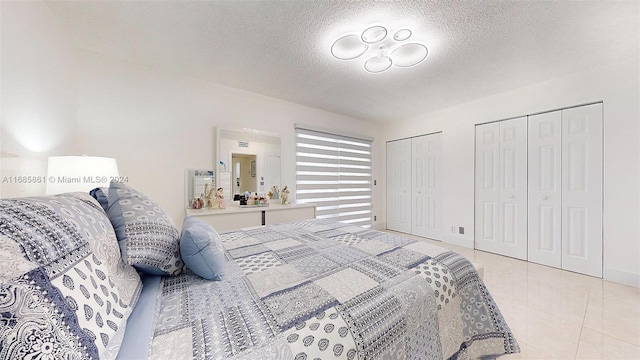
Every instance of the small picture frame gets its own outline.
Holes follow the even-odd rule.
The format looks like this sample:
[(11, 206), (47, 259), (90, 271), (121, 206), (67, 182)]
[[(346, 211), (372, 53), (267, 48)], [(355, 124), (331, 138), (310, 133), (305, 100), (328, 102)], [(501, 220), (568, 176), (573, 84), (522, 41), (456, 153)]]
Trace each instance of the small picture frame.
[(250, 173), (251, 177), (256, 177), (256, 162), (254, 159), (250, 164)]

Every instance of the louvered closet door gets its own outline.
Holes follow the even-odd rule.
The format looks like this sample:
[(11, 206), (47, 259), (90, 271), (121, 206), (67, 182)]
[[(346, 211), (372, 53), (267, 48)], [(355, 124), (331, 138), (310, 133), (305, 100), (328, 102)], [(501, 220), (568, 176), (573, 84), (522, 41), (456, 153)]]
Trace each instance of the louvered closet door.
[(387, 142), (387, 229), (408, 233), (411, 233), (411, 139)]
[(602, 277), (602, 177), (603, 167), (602, 139), (603, 135), (602, 112), (602, 103), (562, 110), (562, 239), (563, 243), (562, 252), (562, 268), (598, 277)]
[(440, 180), (439, 176), (441, 144), (441, 133), (431, 134), (412, 138), (412, 228), (411, 233), (415, 235), (436, 239), (441, 239), (441, 201)]
[(520, 259), (527, 259), (527, 122), (525, 117), (476, 126), (476, 226), (476, 248)]
[(528, 261), (560, 268), (562, 255), (561, 250), (562, 229), (561, 204), (561, 158), (562, 138), (561, 125), (562, 115), (561, 110), (528, 117), (528, 141), (529, 155), (528, 168), (528, 186), (529, 190), (528, 207)]

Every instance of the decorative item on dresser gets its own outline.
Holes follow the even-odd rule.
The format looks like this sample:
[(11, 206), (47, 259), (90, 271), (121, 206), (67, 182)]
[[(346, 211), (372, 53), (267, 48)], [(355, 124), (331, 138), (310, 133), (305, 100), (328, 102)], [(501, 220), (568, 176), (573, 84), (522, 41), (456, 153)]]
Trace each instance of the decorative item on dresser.
[(218, 208), (223, 209), (227, 208), (226, 207), (226, 202), (224, 198), (224, 189), (221, 187), (217, 189), (215, 197), (217, 201), (218, 205)]
[(271, 189), (269, 193), (268, 193), (270, 198), (273, 199), (279, 199), (280, 195), (280, 190), (279, 190), (277, 185), (273, 185)]
[(185, 196), (188, 207), (197, 209), (205, 207), (217, 207), (212, 203), (216, 200), (213, 197), (216, 187), (216, 180), (215, 171), (211, 170), (191, 169), (185, 169)]
[(288, 202), (288, 198), (289, 192), (288, 188), (286, 185), (282, 188), (281, 197), (281, 203), (284, 205), (290, 204)]
[(215, 185), (205, 184), (204, 196), (205, 198), (205, 207), (207, 208), (211, 208), (218, 207), (217, 200), (218, 198), (216, 193), (215, 197), (214, 198)]

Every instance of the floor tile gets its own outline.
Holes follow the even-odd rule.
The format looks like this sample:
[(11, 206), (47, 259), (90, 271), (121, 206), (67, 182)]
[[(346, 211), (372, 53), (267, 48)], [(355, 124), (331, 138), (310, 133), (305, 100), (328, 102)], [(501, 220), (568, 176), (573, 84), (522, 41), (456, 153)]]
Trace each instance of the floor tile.
[(502, 356), (501, 359), (640, 359), (640, 289), (613, 283), (592, 277), (494, 254), (412, 236), (416, 239), (438, 245), (460, 253), (471, 261), (484, 267), (484, 281), (520, 346), (521, 353)]
[(582, 332), (576, 358), (577, 359), (640, 359), (640, 347), (628, 343), (587, 328), (584, 328)]

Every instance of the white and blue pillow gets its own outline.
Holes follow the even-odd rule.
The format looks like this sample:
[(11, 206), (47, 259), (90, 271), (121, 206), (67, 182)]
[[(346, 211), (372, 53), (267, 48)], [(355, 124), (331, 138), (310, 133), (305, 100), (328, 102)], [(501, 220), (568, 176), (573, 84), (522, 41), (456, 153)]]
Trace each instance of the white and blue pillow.
[(104, 189), (96, 189), (90, 193), (103, 205), (108, 204), (105, 211), (114, 228), (122, 254), (122, 258), (125, 263), (133, 266), (143, 273), (154, 275), (176, 275), (181, 272), (184, 264), (180, 256), (179, 233), (170, 216), (157, 204), (145, 195), (123, 183), (112, 182), (108, 190), (108, 195), (104, 193)]
[(183, 225), (180, 245), (181, 255), (187, 267), (200, 276), (209, 280), (220, 280), (224, 270), (225, 259), (224, 254), (224, 249), (219, 235), (209, 224), (196, 217), (190, 216), (185, 218)]

